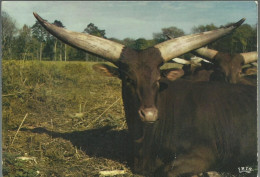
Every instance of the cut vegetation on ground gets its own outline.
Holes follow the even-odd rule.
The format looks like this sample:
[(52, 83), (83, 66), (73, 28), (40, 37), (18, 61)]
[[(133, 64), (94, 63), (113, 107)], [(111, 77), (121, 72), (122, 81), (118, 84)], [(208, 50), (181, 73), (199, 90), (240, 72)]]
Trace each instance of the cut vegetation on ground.
[(4, 176), (99, 176), (110, 173), (114, 175), (118, 172), (118, 176), (133, 176), (126, 163), (126, 153), (127, 127), (125, 121), (121, 95), (121, 85), (120, 80), (112, 77), (104, 77), (92, 70), (93, 63), (87, 62), (54, 62), (14, 61), (3, 61), (2, 65), (3, 85), (2, 95), (3, 111), (3, 161)]

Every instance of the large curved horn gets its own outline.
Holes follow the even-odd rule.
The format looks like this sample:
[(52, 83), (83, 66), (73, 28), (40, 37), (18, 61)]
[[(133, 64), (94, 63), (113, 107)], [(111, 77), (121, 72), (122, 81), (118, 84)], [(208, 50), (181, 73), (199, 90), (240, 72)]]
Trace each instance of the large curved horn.
[(241, 53), (239, 54), (242, 55), (244, 60), (244, 64), (252, 63), (253, 62), (257, 61), (258, 57), (258, 55), (257, 51), (253, 51), (255, 52)]
[(239, 21), (238, 22), (219, 29), (206, 32), (203, 32), (198, 34), (194, 34), (172, 39), (161, 43), (154, 46), (154, 47), (159, 49), (162, 57), (165, 62), (169, 61), (171, 59), (181, 55), (195, 49), (199, 48), (208, 44), (228, 34), (241, 25), (245, 20), (245, 18), (244, 18)]
[(102, 38), (87, 34), (83, 33), (75, 32), (70, 31), (63, 28), (58, 27), (55, 25), (49, 23), (41, 18), (37, 13), (33, 13), (35, 17), (46, 30), (59, 39), (67, 44), (85, 51), (99, 56), (115, 64), (117, 63), (117, 61), (120, 57), (122, 51), (124, 47), (124, 45), (115, 42)]
[(218, 51), (212, 49), (208, 49), (208, 48), (203, 47), (201, 48), (200, 48), (196, 50), (192, 51), (192, 53), (196, 53), (195, 54), (200, 56), (201, 57), (212, 60), (213, 59), (214, 59), (218, 52)]

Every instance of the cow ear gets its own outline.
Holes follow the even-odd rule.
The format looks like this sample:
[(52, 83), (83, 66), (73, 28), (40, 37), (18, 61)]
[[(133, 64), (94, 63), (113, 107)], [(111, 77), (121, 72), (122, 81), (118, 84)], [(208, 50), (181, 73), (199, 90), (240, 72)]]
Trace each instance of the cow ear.
[(106, 76), (111, 77), (118, 77), (119, 79), (119, 72), (117, 68), (112, 66), (110, 66), (106, 64), (96, 64), (91, 67), (97, 72), (101, 73)]
[(161, 70), (161, 76), (164, 77), (165, 77), (170, 80), (173, 81), (177, 79), (178, 79), (184, 75), (184, 71), (182, 69), (178, 69), (175, 68), (171, 69), (167, 69)]

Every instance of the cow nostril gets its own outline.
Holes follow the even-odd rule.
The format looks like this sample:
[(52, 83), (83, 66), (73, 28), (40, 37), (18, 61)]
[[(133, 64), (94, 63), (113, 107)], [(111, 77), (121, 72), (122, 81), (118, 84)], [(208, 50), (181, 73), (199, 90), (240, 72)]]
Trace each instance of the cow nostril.
[(146, 109), (141, 109), (137, 112), (139, 112), (139, 115), (142, 121), (147, 122), (152, 122), (156, 121), (158, 117), (157, 116), (157, 110), (153, 108), (144, 108)]
[(145, 114), (143, 110), (139, 110), (139, 113), (142, 118), (145, 118)]

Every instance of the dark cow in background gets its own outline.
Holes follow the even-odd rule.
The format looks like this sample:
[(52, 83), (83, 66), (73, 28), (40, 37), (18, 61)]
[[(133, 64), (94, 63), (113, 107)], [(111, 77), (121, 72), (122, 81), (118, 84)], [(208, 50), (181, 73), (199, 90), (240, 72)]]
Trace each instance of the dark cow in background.
[[(221, 68), (218, 64), (213, 63), (209, 62), (205, 62), (204, 60), (200, 60), (200, 63), (196, 62), (194, 63), (191, 58), (191, 60), (178, 59), (173, 61), (175, 62), (182, 65), (182, 66), (177, 69), (174, 65), (173, 68), (176, 68), (176, 73), (179, 72), (179, 77), (182, 78), (190, 80), (194, 82), (203, 81), (216, 81), (232, 83), (230, 81)], [(233, 82), (233, 84), (243, 84), (256, 86), (257, 84), (257, 63), (252, 63), (248, 64), (239, 66), (240, 69), (238, 74), (236, 76), (236, 82)], [(226, 68), (230, 68), (232, 72), (237, 71), (237, 67), (232, 68), (230, 63), (226, 63)]]
[(176, 68), (176, 73), (179, 72), (178, 77), (179, 75), (179, 78), (187, 79), (194, 82), (203, 81), (210, 81), (210, 77), (213, 72), (214, 64), (203, 59), (198, 57), (193, 57), (189, 60), (187, 60), (179, 58), (175, 58), (172, 60), (176, 63), (181, 64), (181, 67), (178, 67), (178, 70), (177, 68), (173, 66), (172, 68)]
[[(192, 60), (186, 60), (177, 58), (172, 60), (183, 65), (183, 77), (193, 81), (219, 81), (231, 83), (235, 83), (251, 85), (257, 85), (257, 79), (256, 77), (257, 73), (257, 65), (247, 66), (257, 61), (258, 57), (257, 51), (250, 52), (244, 53), (238, 53), (232, 54), (221, 52), (203, 47), (196, 50), (192, 51), (193, 54), (199, 56), (198, 58)], [(167, 35), (168, 39), (173, 39), (173, 37)], [(206, 59), (210, 62), (206, 62), (205, 60)], [(202, 57), (200, 60), (199, 57)]]
[(103, 64), (94, 65), (94, 69), (108, 76), (116, 76), (122, 80), (122, 94), (127, 124), (131, 138), (130, 146), (133, 150), (133, 171), (148, 176), (167, 176), (176, 177), (182, 175), (191, 175), (212, 170), (221, 170), (225, 167), (247, 166), (256, 163), (257, 144), (256, 133), (256, 87), (244, 85), (232, 85), (225, 83), (198, 82), (194, 83), (181, 79), (175, 80), (174, 70), (161, 74), (160, 66), (171, 59), (206, 45), (229, 33), (242, 24), (244, 19), (230, 26), (207, 32), (185, 36), (163, 42), (145, 50), (137, 51), (112, 41), (83, 33), (72, 32), (49, 23), (34, 13), (37, 19), (43, 27), (56, 37), (70, 45), (99, 56), (113, 63), (118, 68)]
[(194, 50), (192, 53), (201, 57), (205, 58), (214, 63), (214, 71), (211, 76), (210, 80), (223, 80), (230, 83), (238, 83), (251, 84), (244, 77), (243, 79), (242, 69), (243, 65), (257, 61), (258, 57), (258, 55), (256, 51), (244, 53), (240, 53), (232, 54), (221, 52), (212, 49), (204, 48), (199, 48), (201, 49)]

